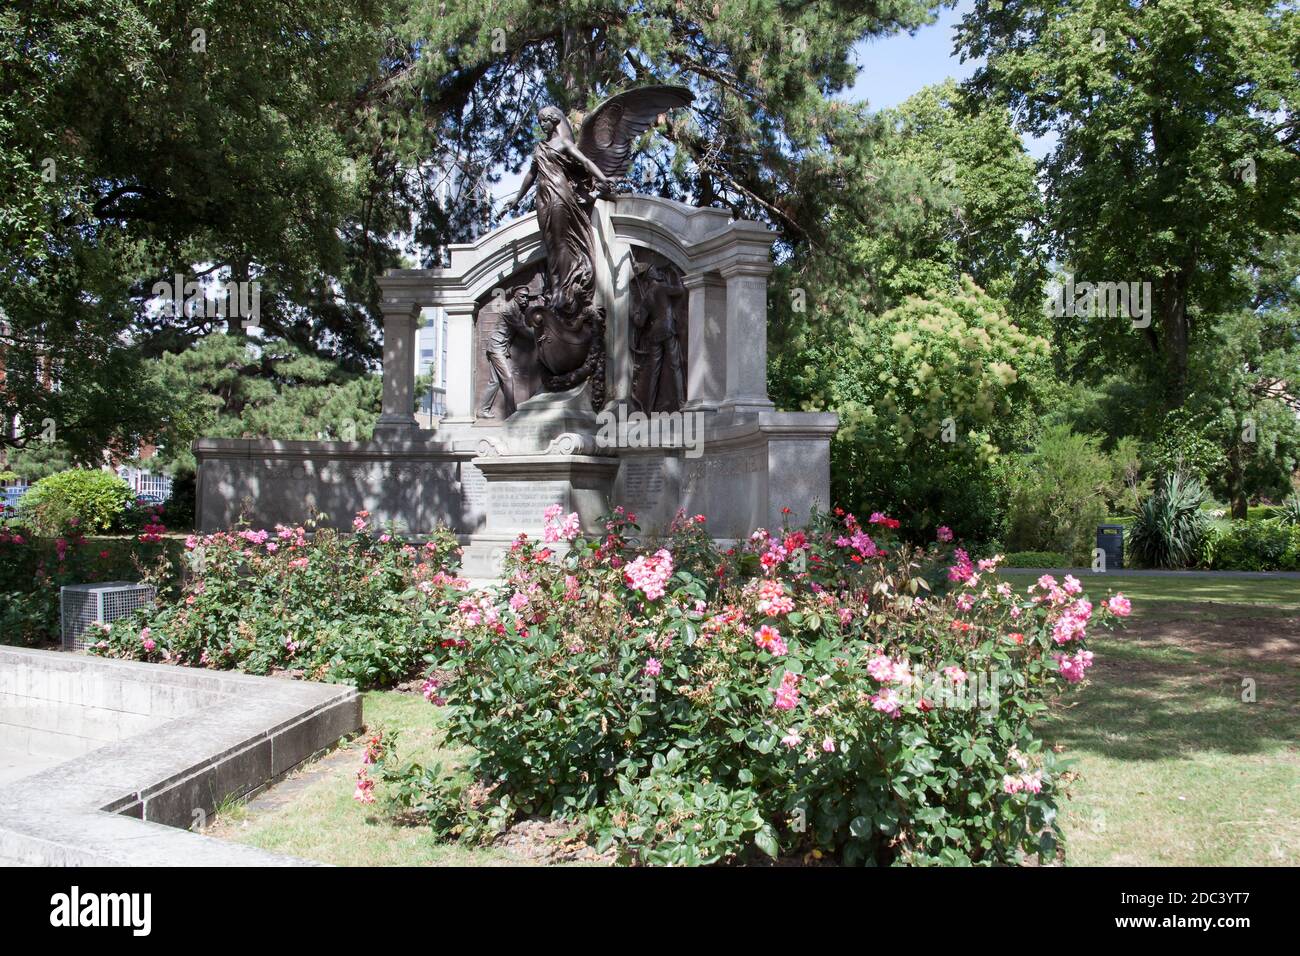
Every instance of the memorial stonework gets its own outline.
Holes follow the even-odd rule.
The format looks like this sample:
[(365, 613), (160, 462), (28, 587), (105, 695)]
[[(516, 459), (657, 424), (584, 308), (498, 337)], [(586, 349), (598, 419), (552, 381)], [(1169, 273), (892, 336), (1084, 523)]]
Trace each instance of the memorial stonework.
[[(678, 510), (708, 515), (710, 531), (721, 540), (745, 537), (757, 527), (780, 525), (784, 507), (800, 518), (829, 499), (829, 444), (839, 421), (833, 413), (777, 412), (766, 391), (767, 289), (773, 235), (760, 223), (735, 220), (725, 211), (612, 191), (631, 159), (631, 143), (659, 114), (689, 102), (689, 92), (671, 87), (653, 87), (616, 96), (591, 113), (575, 140), (559, 111), (544, 109), (539, 122), (548, 139), (540, 144), (518, 200), (536, 186), (538, 211), (507, 222), (473, 243), (453, 245), (445, 268), (391, 271), (380, 279), (384, 324), (382, 413), (372, 441), (312, 442), (207, 439), (197, 441), (199, 527), (205, 533), (229, 526), (243, 511), (260, 524), (300, 522), (323, 509), (334, 526), (348, 528), (354, 511), (364, 509), (415, 537), (444, 524), (462, 536), (470, 575), (493, 574), (495, 559), (520, 531), (536, 534), (551, 503), (577, 513), (588, 531), (617, 504), (635, 513), (645, 534), (661, 533)], [(449, 352), (446, 413), (434, 430), (419, 429), (413, 414), (416, 327), (422, 308), (446, 310)]]

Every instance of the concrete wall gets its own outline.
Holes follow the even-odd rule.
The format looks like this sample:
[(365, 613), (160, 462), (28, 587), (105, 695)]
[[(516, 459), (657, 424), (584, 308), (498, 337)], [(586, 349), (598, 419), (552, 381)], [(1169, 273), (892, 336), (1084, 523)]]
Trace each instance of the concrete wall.
[(108, 660), (58, 652), (0, 647), (0, 684), (9, 708), (0, 735), (43, 733), (52, 721), (59, 746), (89, 746), (87, 751), (50, 767), (50, 754), (39, 752), (35, 771), (0, 783), (0, 859), (42, 865), (285, 865), (301, 861), (210, 839), (181, 829), (206, 819), (224, 802), (252, 794), (361, 727), (361, 698), (354, 688), (154, 664)]
[(472, 455), (454, 453), (448, 445), (431, 440), (430, 433), (410, 430), (415, 437), (400, 441), (336, 442), (200, 439), (193, 446), (199, 465), (196, 510), (196, 528), (205, 533), (231, 528), (243, 514), (257, 527), (302, 523), (322, 512), (328, 515), (327, 525), (348, 530), (355, 512), (366, 509), (380, 525), (391, 522), (405, 534), (425, 534), (439, 526), (458, 527), (465, 524), (459, 465)]
[(7, 750), (46, 756), (71, 757), (84, 754), (105, 744), (126, 738), (225, 698), (215, 688), (178, 686), (170, 683), (146, 682), (122, 674), (75, 667), (57, 667), (47, 658), (11, 660), (0, 672), (0, 746)]

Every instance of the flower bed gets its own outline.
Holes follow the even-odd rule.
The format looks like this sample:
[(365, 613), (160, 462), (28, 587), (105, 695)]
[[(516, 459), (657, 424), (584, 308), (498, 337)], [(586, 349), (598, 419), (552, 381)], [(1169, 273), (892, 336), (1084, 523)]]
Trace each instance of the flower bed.
[(295, 526), (222, 532), (186, 540), (188, 574), (175, 600), (166, 600), (112, 625), (90, 649), (103, 655), (177, 664), (239, 669), (258, 674), (283, 671), (313, 679), (353, 683), (361, 687), (389, 686), (419, 670), (425, 654), (435, 648), (455, 607), (454, 592), (459, 549), (452, 533), (440, 531), (418, 548), (370, 525), (368, 513), (358, 514), (352, 535)]
[(579, 820), (602, 849), (613, 845), (625, 862), (696, 864), (765, 856), (832, 857), (849, 864), (1006, 863), (1058, 855), (1057, 803), (1069, 778), (1064, 761), (1034, 735), (1031, 723), (1057, 694), (1083, 679), (1094, 658), (1086, 648), (1086, 628), (1130, 613), (1121, 594), (1094, 606), (1074, 578), (1043, 577), (1021, 594), (996, 579), (997, 558), (974, 563), (943, 528), (935, 545), (919, 549), (895, 539), (896, 521), (885, 516), (815, 515), (807, 530), (757, 531), (744, 545), (720, 554), (706, 532), (704, 518), (679, 516), (667, 540), (640, 549), (633, 517), (616, 511), (599, 540), (582, 539), (573, 520), (551, 511), (542, 543), (520, 538), (510, 552), (502, 589), (460, 594), (425, 687), (426, 698), (449, 705), (448, 740), (473, 752), (466, 776), (396, 763), (382, 731), (376, 735), (358, 779), (357, 798), (372, 803), (380, 780), (385, 801), (422, 813), (441, 834), (473, 839), (492, 835), (516, 816), (541, 813)]
[(61, 586), (116, 580), (148, 580), (166, 593), (177, 583), (173, 572), (180, 541), (163, 537), (166, 529), (156, 511), (150, 512), (145, 530), (136, 537), (88, 537), (80, 532), (74, 518), (67, 534), (51, 537), (36, 536), (13, 512), (0, 505), (0, 644), (35, 647), (60, 641), (60, 590)]

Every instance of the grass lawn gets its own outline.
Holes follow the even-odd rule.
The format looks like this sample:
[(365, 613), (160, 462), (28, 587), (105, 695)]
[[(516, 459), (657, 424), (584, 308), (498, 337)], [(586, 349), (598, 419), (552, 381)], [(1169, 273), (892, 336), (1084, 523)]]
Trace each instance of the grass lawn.
[[(397, 825), (352, 798), (356, 772), (362, 765), (364, 738), (351, 741), (251, 802), (225, 811), (206, 832), (210, 835), (300, 857), (346, 866), (508, 865), (526, 862), (494, 848), (464, 848), (435, 841), (423, 827)], [(456, 762), (458, 754), (443, 747), (440, 713), (418, 694), (378, 690), (364, 694), (364, 713), (368, 727), (382, 726), (399, 731), (399, 753), (403, 759), (415, 759), (427, 765), (440, 761), (446, 766)]]
[[(1066, 747), (1080, 776), (1061, 815), (1067, 841), (1067, 858), (1071, 865), (1300, 865), (1300, 753), (1297, 749), (1300, 706), (1300, 611), (1286, 609), (1196, 603), (1193, 597), (1161, 603), (1136, 601), (1130, 628), (1095, 639), (1091, 645), (1098, 657), (1087, 687), (1053, 712), (1042, 728), (1047, 738)], [(1245, 681), (1252, 682), (1255, 702), (1243, 701)]]
[[(1300, 865), (1300, 666), (1300, 589), (1295, 581), (1246, 580), (1214, 581), (1133, 578), (1108, 581), (1134, 598), (1134, 613), (1126, 629), (1093, 639), (1097, 660), (1087, 684), (1056, 707), (1041, 727), (1047, 739), (1064, 746), (1078, 775), (1062, 814), (1069, 865)], [(548, 846), (572, 841), (563, 827), (491, 848), (465, 848), (435, 843), (422, 828), (396, 826), (351, 799), (362, 747), (356, 740), (252, 802), (221, 815), (208, 833), (272, 850), (343, 865), (532, 865), (574, 858), (547, 853)], [(453, 764), (461, 755), (443, 748), (438, 711), (416, 694), (373, 692), (364, 695), (367, 723), (399, 729), (401, 756)], [(1253, 682), (1255, 702), (1242, 701), (1245, 679)], [(1088, 580), (1094, 599), (1106, 591)]]
[[(1122, 592), (1135, 601), (1148, 602), (1189, 601), (1244, 605), (1267, 605), (1288, 608), (1300, 608), (1300, 579), (1262, 579), (1227, 577), (1145, 576), (1123, 577), (1089, 573), (1080, 577), (1084, 587), (1095, 599), (1114, 592)], [(1023, 589), (1038, 576), (1018, 569), (1003, 569), (998, 575)], [(1230, 608), (1223, 613), (1234, 613)]]

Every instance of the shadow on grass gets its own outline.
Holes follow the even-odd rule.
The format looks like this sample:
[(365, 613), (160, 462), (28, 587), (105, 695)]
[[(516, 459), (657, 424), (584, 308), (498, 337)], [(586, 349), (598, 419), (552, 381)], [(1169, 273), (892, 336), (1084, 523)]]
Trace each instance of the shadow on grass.
[[(1261, 754), (1295, 746), (1300, 713), (1297, 701), (1300, 685), (1294, 666), (1282, 667), (1275, 661), (1252, 660), (1231, 646), (1221, 653), (1198, 655), (1166, 646), (1125, 646), (1121, 637), (1096, 642), (1097, 663), (1089, 673), (1090, 683), (1076, 695), (1070, 695), (1041, 727), (1048, 740), (1064, 745), (1068, 752), (1090, 752), (1117, 760), (1160, 760), (1210, 752), (1238, 755)], [(1254, 682), (1254, 703), (1243, 700), (1246, 679)]]
[[(1148, 601), (1202, 602), (1208, 607), (1228, 604), (1300, 608), (1300, 580), (1292, 578), (1240, 578), (1228, 576), (1193, 577), (1176, 575), (1164, 576), (1136, 576), (1130, 577), (1100, 574), (1085, 574), (1080, 577), (1086, 591), (1095, 598), (1104, 598), (1108, 593), (1121, 592), (1133, 599), (1135, 607)], [(1035, 574), (1018, 569), (1003, 569), (998, 574), (1022, 590), (1035, 580)]]

